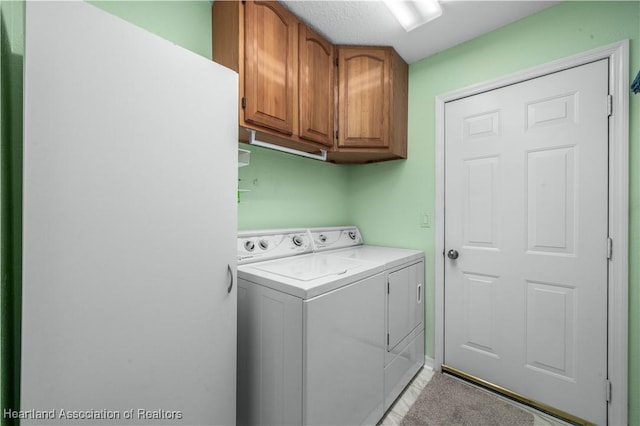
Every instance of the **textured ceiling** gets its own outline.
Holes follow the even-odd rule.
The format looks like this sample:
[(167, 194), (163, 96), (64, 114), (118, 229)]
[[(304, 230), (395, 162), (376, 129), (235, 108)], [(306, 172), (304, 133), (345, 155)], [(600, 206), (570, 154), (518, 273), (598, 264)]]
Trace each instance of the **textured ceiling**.
[(412, 63), (446, 49), (559, 3), (559, 1), (526, 1), (522, 0), (484, 1), (480, 0), (468, 1), (455, 0), (441, 1), (443, 12), (442, 16), (410, 32), (405, 31), (382, 1), (288, 0), (280, 0), (287, 8), (334, 44), (374, 45), (393, 46), (406, 62)]

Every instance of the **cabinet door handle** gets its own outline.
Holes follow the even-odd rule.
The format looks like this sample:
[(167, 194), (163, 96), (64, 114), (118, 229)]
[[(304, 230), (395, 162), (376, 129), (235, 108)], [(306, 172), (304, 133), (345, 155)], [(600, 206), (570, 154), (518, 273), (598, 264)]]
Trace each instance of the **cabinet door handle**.
[(229, 264), (228, 265), (229, 280), (228, 293), (231, 293), (233, 286), (234, 282), (232, 269), (231, 268)]
[(419, 305), (422, 301), (422, 295), (421, 291), (422, 283), (419, 283), (417, 287), (417, 302)]

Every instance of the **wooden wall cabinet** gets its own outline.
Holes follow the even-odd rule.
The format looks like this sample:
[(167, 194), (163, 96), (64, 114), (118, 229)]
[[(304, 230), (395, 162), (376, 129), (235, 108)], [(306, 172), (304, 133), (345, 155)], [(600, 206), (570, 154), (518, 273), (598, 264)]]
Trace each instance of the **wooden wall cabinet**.
[(317, 142), (330, 148), (334, 145), (334, 90), (335, 85), (334, 74), (335, 67), (334, 60), (334, 46), (302, 23), (299, 23), (299, 125), (300, 137), (306, 139)]
[[(213, 48), (213, 60), (238, 72), (240, 101), (239, 124), (241, 128), (255, 130), (257, 139), (289, 148), (315, 153), (322, 149), (329, 151), (328, 160), (339, 163), (361, 163), (406, 158), (407, 97), (408, 67), (391, 47), (334, 46), (300, 21), (282, 5), (274, 1), (249, 0), (245, 1), (215, 1), (212, 8)], [(248, 142), (249, 133), (241, 129), (240, 139)]]
[(212, 37), (213, 60), (234, 70), (239, 73), (239, 112), (240, 140), (248, 142), (249, 133), (242, 129), (256, 130), (256, 139), (290, 148), (318, 154), (320, 149), (332, 150), (334, 127), (333, 121), (334, 87), (333, 46), (309, 29), (282, 5), (274, 1), (249, 1), (244, 2), (236, 1), (215, 1), (212, 7)]
[(337, 50), (338, 54), (338, 133), (336, 150), (330, 154), (330, 161), (359, 163), (403, 158), (407, 158), (408, 66), (391, 47), (338, 46)]
[(292, 135), (294, 127), (294, 108), (296, 101), (294, 87), (296, 83), (297, 73), (295, 57), (298, 20), (277, 2), (263, 1), (247, 2), (245, 9), (245, 56), (243, 80), (245, 89), (241, 107), (244, 111), (245, 121), (269, 128), (287, 135)]

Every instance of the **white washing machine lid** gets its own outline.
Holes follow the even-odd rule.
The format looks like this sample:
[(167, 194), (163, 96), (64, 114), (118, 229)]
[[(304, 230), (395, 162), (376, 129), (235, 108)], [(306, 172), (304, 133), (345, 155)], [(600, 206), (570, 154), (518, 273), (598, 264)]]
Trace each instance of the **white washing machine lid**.
[(416, 250), (378, 246), (363, 245), (354, 247), (328, 251), (322, 253), (328, 256), (342, 257), (347, 259), (374, 262), (379, 263), (383, 263), (387, 269), (402, 265), (406, 263), (418, 261), (424, 257), (424, 252)]
[(346, 258), (322, 256), (299, 256), (283, 261), (266, 263), (256, 266), (255, 269), (292, 279), (307, 281), (315, 280), (332, 275), (342, 275), (355, 268), (360, 267), (363, 263)]
[(262, 285), (305, 299), (309, 299), (382, 272), (385, 266), (381, 263), (371, 262), (313, 253), (299, 256), (243, 265), (238, 266), (238, 278), (253, 282)]

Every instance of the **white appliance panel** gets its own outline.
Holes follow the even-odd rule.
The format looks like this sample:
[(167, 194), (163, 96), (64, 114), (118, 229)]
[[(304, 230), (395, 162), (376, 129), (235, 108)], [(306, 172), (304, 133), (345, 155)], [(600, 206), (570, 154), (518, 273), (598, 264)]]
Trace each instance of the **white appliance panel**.
[(380, 314), (384, 307), (384, 274), (379, 274), (331, 292), (304, 302), (305, 348), (304, 381), (305, 385), (304, 402), (304, 425), (345, 425), (376, 424), (383, 416), (383, 402), (384, 324), (384, 315)]
[(357, 260), (381, 263), (385, 265), (385, 340), (386, 348), (384, 366), (384, 410), (386, 411), (424, 364), (424, 252), (407, 249), (362, 245), (353, 247), (322, 252), (327, 255)]
[[(357, 261), (349, 261), (316, 253), (315, 253), (263, 262), (252, 263), (239, 266), (238, 273), (240, 278), (284, 292), (306, 300), (339, 288), (383, 270), (383, 265), (371, 262)], [(305, 266), (311, 269), (306, 270), (300, 266)]]
[(313, 252), (313, 245), (308, 230), (304, 229), (275, 229), (277, 230), (259, 231), (243, 231), (238, 233), (237, 243), (238, 263), (243, 264), (251, 263), (259, 261), (264, 261), (293, 256)]
[(237, 419), (239, 425), (302, 425), (303, 372), (303, 304), (301, 299), (281, 292), (240, 279), (238, 293), (238, 386)]
[(239, 280), (238, 389), (238, 425), (288, 424), (321, 425), (374, 424), (383, 416), (384, 308), (384, 275), (379, 273), (305, 301), (297, 297), (243, 279)]
[(328, 257), (319, 255), (300, 257), (283, 262), (276, 262), (264, 264), (260, 266), (256, 266), (256, 269), (278, 275), (287, 278), (291, 278), (302, 281), (311, 281), (331, 275), (341, 275), (347, 273), (348, 271), (362, 266), (362, 262), (358, 262), (345, 259)]
[(424, 253), (417, 250), (377, 246), (363, 245), (325, 252), (324, 254), (332, 256), (338, 256), (358, 260), (377, 262), (384, 263), (388, 269), (397, 267), (412, 261), (418, 261), (424, 258)]
[(409, 343), (398, 351), (385, 366), (384, 371), (384, 387), (385, 391), (384, 410), (388, 410), (409, 383), (422, 367), (424, 364), (424, 329), (416, 329), (410, 336)]
[(313, 250), (316, 252), (320, 252), (330, 250), (334, 250), (347, 247), (357, 246), (362, 244), (362, 237), (357, 227), (353, 226), (347, 227), (313, 228), (309, 230), (313, 244)]
[[(56, 419), (22, 420), (22, 424), (87, 424), (87, 419), (62, 419), (59, 410), (109, 410), (121, 417), (90, 421), (94, 424), (149, 424), (137, 410), (176, 412), (153, 422), (167, 424), (235, 424), (236, 348), (236, 289), (227, 290), (235, 271), (236, 206), (237, 92), (237, 74), (83, 2), (26, 2), (23, 302), (21, 409), (56, 410)], [(122, 416), (127, 410), (134, 410), (131, 420)]]
[(424, 265), (423, 261), (388, 273), (387, 311), (389, 340), (387, 346), (387, 350), (391, 351), (407, 336), (416, 328), (423, 325), (424, 307), (422, 293), (424, 285), (422, 278)]

